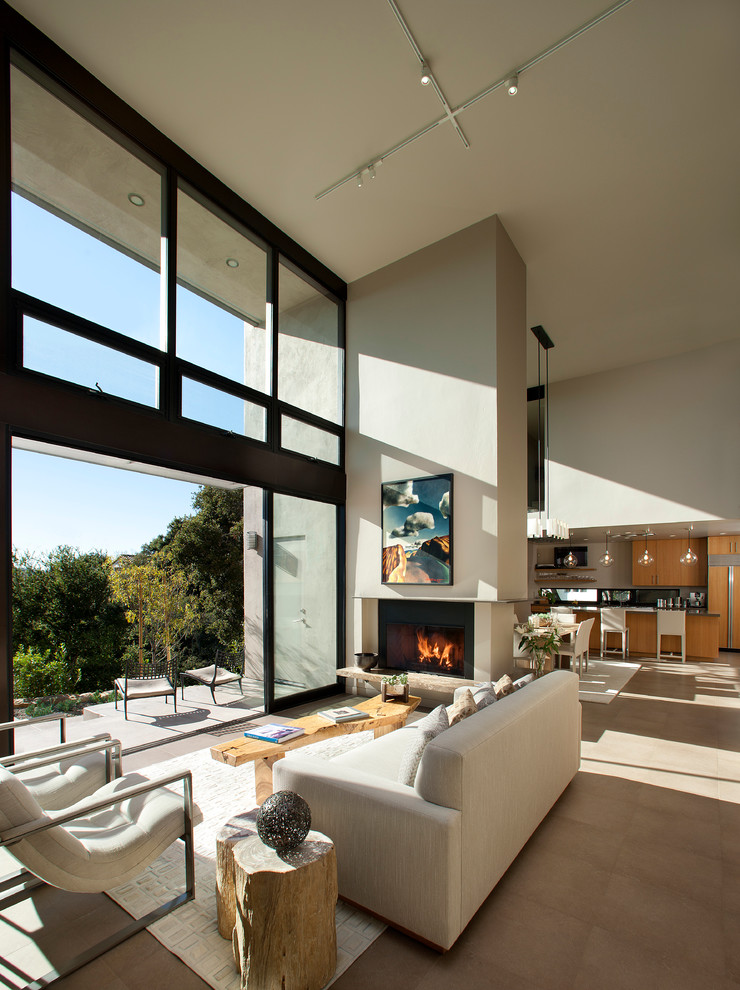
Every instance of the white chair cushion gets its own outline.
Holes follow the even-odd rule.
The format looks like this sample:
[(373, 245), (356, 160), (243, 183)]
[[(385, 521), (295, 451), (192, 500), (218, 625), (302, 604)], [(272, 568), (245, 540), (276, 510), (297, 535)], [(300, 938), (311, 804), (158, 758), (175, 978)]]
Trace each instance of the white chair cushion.
[(121, 693), (126, 695), (128, 699), (160, 696), (166, 694), (174, 694), (174, 688), (167, 677), (158, 678), (128, 679), (120, 678), (115, 681)]
[[(162, 786), (149, 793), (124, 801), (121, 805), (90, 814), (67, 825), (60, 825), (22, 840), (10, 848), (14, 857), (34, 874), (49, 883), (66, 890), (81, 892), (101, 892), (132, 879), (184, 832), (183, 799), (176, 793)], [(47, 817), (19, 779), (0, 767), (0, 836), (9, 828)], [(138, 774), (128, 774), (106, 785), (91, 796), (90, 800), (99, 800), (148, 779)]]
[(26, 785), (32, 795), (45, 810), (57, 810), (71, 806), (106, 784), (106, 759), (104, 753), (96, 752), (66, 759), (46, 766), (16, 771), (15, 775)]

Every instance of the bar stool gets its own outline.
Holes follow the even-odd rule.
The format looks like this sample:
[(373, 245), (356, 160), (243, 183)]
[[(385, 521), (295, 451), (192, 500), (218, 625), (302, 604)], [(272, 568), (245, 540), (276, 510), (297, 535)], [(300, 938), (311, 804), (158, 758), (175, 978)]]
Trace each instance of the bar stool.
[(686, 621), (686, 614), (682, 611), (668, 611), (658, 608), (657, 613), (657, 659), (672, 658), (673, 654), (661, 654), (661, 637), (665, 635), (678, 636), (681, 640), (681, 661), (686, 662), (686, 633), (685, 629)]
[[(626, 611), (621, 608), (602, 608), (600, 612), (601, 625), (600, 640), (600, 655), (603, 659), (605, 651), (610, 653), (607, 643), (607, 637), (610, 634), (621, 636), (621, 655), (623, 659), (629, 656), (629, 630), (626, 625)], [(617, 652), (613, 647), (612, 652)]]

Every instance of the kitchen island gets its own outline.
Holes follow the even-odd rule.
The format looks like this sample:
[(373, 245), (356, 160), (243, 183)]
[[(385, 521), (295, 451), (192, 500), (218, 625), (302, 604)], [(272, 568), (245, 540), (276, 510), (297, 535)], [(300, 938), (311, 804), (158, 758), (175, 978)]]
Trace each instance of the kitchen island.
[[(718, 659), (719, 651), (719, 613), (709, 612), (704, 609), (686, 609), (686, 655), (706, 659)], [(631, 654), (657, 655), (657, 608), (628, 606), (623, 609), (627, 614), (627, 627), (629, 631), (629, 649)], [(596, 606), (573, 607), (579, 622), (595, 616), (596, 620), (592, 628), (589, 643), (589, 647), (591, 655), (598, 655), (600, 647), (600, 607)], [(678, 637), (663, 636), (662, 652), (673, 652), (680, 653), (680, 641)], [(616, 635), (612, 642), (617, 643)]]

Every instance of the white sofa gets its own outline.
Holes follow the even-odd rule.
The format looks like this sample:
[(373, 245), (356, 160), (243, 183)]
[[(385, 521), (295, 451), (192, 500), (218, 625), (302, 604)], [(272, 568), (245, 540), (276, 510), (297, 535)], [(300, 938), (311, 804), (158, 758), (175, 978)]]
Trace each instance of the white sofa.
[(395, 731), (327, 761), (299, 750), (274, 765), (274, 788), (295, 790), (307, 800), (312, 812), (312, 827), (332, 837), (336, 847), (340, 895), (421, 940), (443, 950), (450, 948), (575, 774), (580, 764), (580, 708), (577, 676), (569, 671), (554, 671), (442, 732), (425, 748), (414, 787), (396, 783), (397, 771), (414, 726)]

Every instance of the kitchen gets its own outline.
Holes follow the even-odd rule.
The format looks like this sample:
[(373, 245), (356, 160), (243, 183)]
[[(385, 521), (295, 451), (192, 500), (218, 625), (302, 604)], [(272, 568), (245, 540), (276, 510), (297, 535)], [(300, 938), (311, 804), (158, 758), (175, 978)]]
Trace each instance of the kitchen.
[[(553, 606), (571, 606), (580, 620), (596, 616), (590, 639), (591, 654), (599, 652), (601, 634), (599, 616), (601, 608), (625, 608), (630, 652), (636, 655), (657, 656), (657, 611), (682, 611), (686, 619), (686, 656), (717, 660), (720, 649), (740, 649), (740, 534), (695, 535), (693, 528), (673, 528), (665, 535), (648, 529), (614, 533), (590, 530), (571, 531), (569, 541), (531, 540), (529, 546), (531, 611), (547, 611)], [(660, 651), (681, 656), (680, 637), (663, 635)], [(616, 635), (612, 645), (619, 644)]]

